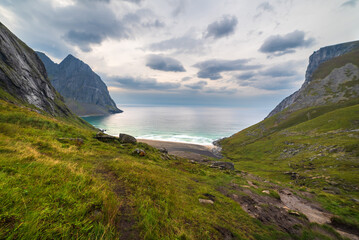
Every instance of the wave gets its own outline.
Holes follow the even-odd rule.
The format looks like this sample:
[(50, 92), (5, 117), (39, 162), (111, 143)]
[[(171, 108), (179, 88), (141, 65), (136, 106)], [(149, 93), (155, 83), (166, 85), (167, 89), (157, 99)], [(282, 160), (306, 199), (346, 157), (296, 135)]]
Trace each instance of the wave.
[(215, 140), (205, 137), (194, 136), (184, 135), (159, 135), (150, 134), (146, 135), (139, 136), (136, 138), (142, 139), (155, 140), (168, 141), (172, 142), (191, 143), (201, 145), (212, 145), (212, 142)]

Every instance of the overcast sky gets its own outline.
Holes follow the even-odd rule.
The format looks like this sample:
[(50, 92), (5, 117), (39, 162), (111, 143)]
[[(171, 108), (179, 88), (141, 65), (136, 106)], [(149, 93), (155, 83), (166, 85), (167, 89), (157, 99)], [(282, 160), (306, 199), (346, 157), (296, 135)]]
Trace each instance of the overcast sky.
[(174, 104), (213, 105), (247, 107), (260, 107), (269, 111), (282, 99), (299, 88), (303, 82), (309, 56), (321, 47), (349, 41), (359, 40), (359, 0), (274, 0), (268, 1), (248, 0), (54, 0), (0, 0), (0, 21), (32, 48), (45, 53), (57, 63), (70, 53), (87, 63), (106, 83), (112, 96), (119, 106), (123, 104)]

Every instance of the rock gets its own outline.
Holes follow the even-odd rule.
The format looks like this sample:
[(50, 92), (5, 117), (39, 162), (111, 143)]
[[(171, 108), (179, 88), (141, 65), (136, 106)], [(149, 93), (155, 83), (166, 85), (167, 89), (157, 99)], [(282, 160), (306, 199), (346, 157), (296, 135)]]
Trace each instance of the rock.
[(203, 194), (203, 196), (213, 201), (214, 202), (216, 198), (214, 195), (208, 193), (204, 193), (206, 194)]
[(270, 194), (269, 190), (264, 190), (261, 192), (269, 195)]
[(213, 204), (215, 203), (211, 200), (207, 199), (199, 199), (199, 202), (203, 204)]
[(125, 143), (136, 144), (137, 141), (136, 138), (130, 135), (122, 133), (119, 134), (119, 139), (120, 143)]
[(167, 149), (163, 147), (164, 148), (159, 148), (158, 150), (162, 153), (164, 154), (168, 154), (168, 150)]
[(133, 153), (134, 154), (136, 154), (140, 156), (146, 156), (146, 152), (142, 149), (138, 149), (138, 148), (134, 150)]
[(221, 162), (217, 161), (219, 162), (213, 162), (211, 166), (210, 167), (214, 168), (218, 168), (222, 170), (234, 170), (234, 164), (231, 162)]
[(118, 142), (118, 138), (113, 136), (108, 135), (100, 131), (100, 132), (97, 133), (95, 137), (98, 140), (104, 142)]
[(48, 79), (45, 67), (34, 51), (18, 38), (1, 23), (0, 24), (0, 88), (7, 92), (16, 99), (33, 106), (54, 116), (73, 116), (69, 109), (65, 105), (61, 96), (56, 91)]
[(122, 112), (116, 105), (110, 96), (106, 85), (102, 80), (87, 64), (70, 54), (59, 64), (55, 63), (47, 56), (43, 53), (37, 52), (38, 56), (44, 64), (50, 80), (55, 89), (64, 97), (67, 105), (74, 113), (81, 116), (94, 114), (99, 115), (103, 115), (113, 113), (118, 113)]

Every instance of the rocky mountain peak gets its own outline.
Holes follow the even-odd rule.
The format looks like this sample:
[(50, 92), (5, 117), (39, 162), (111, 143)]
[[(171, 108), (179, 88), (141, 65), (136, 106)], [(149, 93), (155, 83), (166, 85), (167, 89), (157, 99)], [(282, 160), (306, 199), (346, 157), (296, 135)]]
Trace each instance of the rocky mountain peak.
[(323, 105), (345, 101), (349, 100), (353, 98), (359, 97), (359, 41), (355, 41), (326, 47), (320, 49), (312, 54), (309, 59), (309, 64), (306, 73), (306, 78), (304, 83), (300, 89), (282, 101), (267, 117), (270, 117), (286, 109), (288, 113), (307, 107)]
[(17, 99), (23, 102), (33, 105), (38, 108), (55, 116), (69, 116), (72, 114), (63, 103), (61, 98), (47, 79), (47, 74), (43, 64), (35, 52), (19, 39), (10, 31), (5, 26), (0, 23), (0, 87)]

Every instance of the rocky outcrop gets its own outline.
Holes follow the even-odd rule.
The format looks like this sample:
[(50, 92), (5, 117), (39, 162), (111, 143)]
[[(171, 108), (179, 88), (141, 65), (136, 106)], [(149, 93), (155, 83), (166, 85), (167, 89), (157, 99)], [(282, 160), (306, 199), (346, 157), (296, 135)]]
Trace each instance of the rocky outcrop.
[[(309, 64), (306, 73), (306, 77), (305, 81), (300, 89), (286, 98), (278, 105), (274, 109), (266, 118), (270, 117), (286, 109), (290, 112), (306, 107), (324, 105), (330, 103), (335, 103), (358, 96), (358, 92), (356, 87), (352, 88), (355, 83), (359, 64), (354, 59), (356, 59), (359, 51), (359, 41), (355, 41), (322, 48), (311, 55), (309, 59)], [(320, 76), (324, 74), (328, 73), (324, 76)]]
[(122, 133), (119, 134), (119, 139), (120, 143), (125, 143), (136, 144), (137, 141), (136, 138), (130, 135)]
[(24, 103), (30, 104), (43, 111), (49, 113), (54, 116), (68, 116), (72, 115), (68, 108), (64, 104), (61, 97), (52, 86), (47, 78), (46, 70), (43, 64), (34, 51), (7, 29), (4, 25), (0, 23), (0, 87), (17, 99)]
[(106, 85), (97, 74), (93, 72), (91, 68), (86, 64), (72, 55), (68, 55), (59, 65), (55, 63), (43, 53), (37, 52), (38, 55), (44, 64), (48, 73), (51, 82), (55, 88), (65, 99), (66, 105), (75, 113), (80, 116), (89, 115), (103, 115), (123, 112), (115, 106), (116, 105), (110, 96)]

